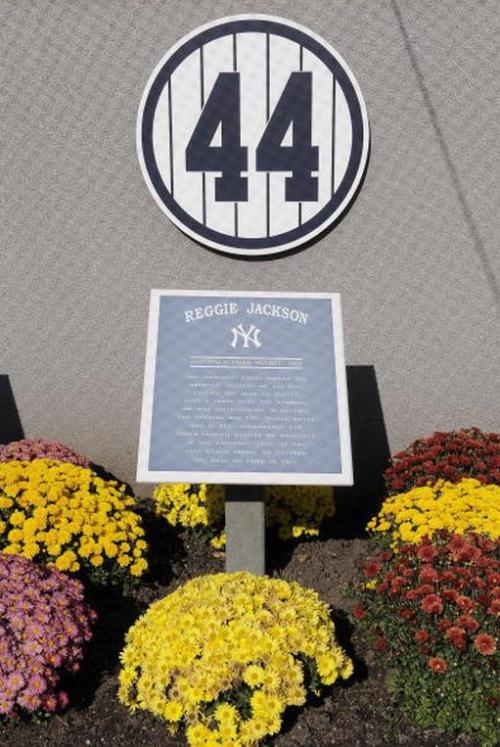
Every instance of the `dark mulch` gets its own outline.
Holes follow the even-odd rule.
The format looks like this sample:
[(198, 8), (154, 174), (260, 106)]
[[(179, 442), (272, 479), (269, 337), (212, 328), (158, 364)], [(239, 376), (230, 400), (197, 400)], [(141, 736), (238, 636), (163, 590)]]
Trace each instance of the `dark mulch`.
[[(385, 675), (350, 625), (345, 611), (350, 605), (341, 591), (354, 577), (356, 562), (362, 554), (366, 543), (357, 527), (343, 517), (341, 512), (324, 539), (319, 541), (298, 543), (291, 546), (275, 544), (269, 551), (268, 573), (314, 588), (332, 607), (339, 640), (355, 660), (355, 674), (348, 683), (336, 684), (325, 698), (313, 700), (306, 708), (290, 713), (282, 733), (274, 740), (275, 747), (325, 747), (332, 745), (351, 747), (408, 745), (412, 747), (476, 747), (477, 743), (472, 739), (444, 737), (438, 733), (418, 731), (398, 716), (392, 694), (385, 684)], [(7, 747), (98, 747), (105, 745), (116, 747), (181, 747), (187, 743), (182, 737), (170, 737), (161, 721), (142, 713), (131, 716), (116, 698), (118, 658), (127, 629), (152, 601), (165, 595), (194, 576), (222, 571), (224, 567), (223, 555), (216, 556), (199, 541), (179, 537), (153, 516), (146, 507), (144, 513), (150, 542), (155, 552), (150, 580), (130, 597), (124, 598), (113, 592), (92, 592), (91, 601), (99, 611), (99, 621), (84, 667), (74, 682), (68, 684), (73, 706), (65, 713), (42, 724), (24, 723), (6, 726), (0, 730), (0, 745)]]

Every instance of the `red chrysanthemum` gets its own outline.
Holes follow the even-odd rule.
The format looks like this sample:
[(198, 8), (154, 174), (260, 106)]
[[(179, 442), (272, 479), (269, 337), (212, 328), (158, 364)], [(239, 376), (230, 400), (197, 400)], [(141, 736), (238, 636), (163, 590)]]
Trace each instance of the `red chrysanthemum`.
[(459, 560), (459, 554), (468, 548), (468, 544), (466, 540), (462, 536), (458, 535), (453, 535), (450, 541), (447, 545), (447, 549), (452, 557)]
[(488, 607), (488, 612), (495, 615), (500, 614), (500, 598), (497, 598), (493, 599), (489, 608)]
[(480, 590), (484, 590), (487, 586), (486, 582), (482, 579), (478, 577), (475, 577), (471, 579), (471, 585), (476, 589)]
[(457, 606), (461, 609), (465, 611), (469, 611), (475, 607), (475, 602), (471, 598), (464, 595), (459, 595), (456, 601)]
[(365, 611), (362, 604), (357, 604), (353, 609), (352, 613), (355, 618), (357, 619), (361, 619), (365, 617)]
[(491, 594), (485, 593), (481, 593), (476, 596), (476, 603), (486, 609), (489, 607), (491, 600), (495, 595), (492, 592)]
[(441, 591), (441, 594), (444, 600), (447, 601), (456, 603), (456, 602), (459, 597), (459, 592), (454, 589), (450, 589), (446, 588)]
[(430, 637), (430, 635), (427, 630), (418, 630), (415, 634), (414, 636), (415, 640), (419, 643), (424, 643), (428, 641)]
[(434, 591), (434, 587), (430, 584), (422, 584), (421, 586), (417, 587), (416, 592), (421, 595), (428, 595), (433, 593)]
[(419, 547), (416, 554), (419, 559), (426, 562), (430, 562), (437, 558), (439, 554), (437, 548), (432, 545), (428, 544), (424, 544)]
[(452, 645), (459, 650), (465, 650), (467, 643), (466, 631), (462, 628), (455, 626), (450, 626), (445, 633), (445, 637), (448, 642)]
[(447, 663), (442, 657), (431, 657), (428, 661), (428, 665), (431, 670), (436, 673), (445, 674), (448, 668)]
[(456, 574), (451, 570), (443, 570), (441, 574), (441, 580), (449, 584), (453, 585), (456, 583), (457, 579)]
[(395, 586), (399, 587), (405, 583), (405, 579), (404, 576), (400, 575), (395, 575), (391, 581), (391, 586)]
[(372, 578), (378, 574), (381, 568), (381, 564), (378, 560), (370, 559), (365, 563), (363, 571), (364, 575), (368, 578)]
[(461, 627), (470, 632), (475, 632), (479, 629), (480, 625), (476, 618), (471, 615), (466, 614), (460, 616), (456, 621), (456, 625)]
[(427, 594), (421, 601), (421, 606), (424, 612), (428, 614), (441, 614), (443, 610), (443, 604), (441, 599), (438, 594)]
[(483, 633), (478, 635), (474, 639), (474, 646), (481, 654), (486, 655), (491, 655), (495, 653), (496, 649), (496, 642), (494, 637), (488, 634)]
[(419, 574), (419, 579), (422, 584), (434, 583), (439, 579), (439, 575), (437, 571), (433, 567), (429, 565), (424, 565), (421, 570)]
[(403, 607), (397, 612), (398, 616), (402, 619), (408, 620), (412, 620), (415, 618), (416, 614), (415, 610), (412, 609), (408, 607)]
[(388, 493), (403, 492), (417, 486), (423, 486), (438, 479), (445, 479), (452, 482), (457, 482), (466, 477), (474, 477), (484, 484), (491, 483), (496, 484), (500, 483), (500, 434), (483, 432), (477, 428), (469, 428), (444, 433), (436, 432), (432, 437), (415, 440), (408, 448), (394, 456), (385, 474)]
[(450, 627), (454, 624), (453, 623), (450, 619), (446, 618), (442, 618), (438, 623), (438, 627), (441, 631), (445, 631)]
[(478, 543), (480, 548), (483, 552), (488, 553), (492, 552), (495, 548), (496, 546), (494, 541), (488, 538), (481, 538)]
[(460, 561), (469, 563), (473, 561), (477, 561), (481, 556), (481, 550), (477, 547), (470, 546), (464, 550), (459, 556)]
[(381, 562), (386, 562), (392, 559), (393, 555), (393, 553), (387, 550), (384, 550), (379, 553), (378, 558)]

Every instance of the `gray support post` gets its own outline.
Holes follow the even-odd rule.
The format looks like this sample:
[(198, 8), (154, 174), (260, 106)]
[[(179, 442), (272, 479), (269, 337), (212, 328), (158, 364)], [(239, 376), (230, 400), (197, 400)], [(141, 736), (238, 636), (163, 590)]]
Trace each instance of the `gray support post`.
[(262, 486), (227, 485), (226, 490), (225, 515), (226, 521), (226, 572), (247, 571), (257, 575), (265, 575), (265, 505)]

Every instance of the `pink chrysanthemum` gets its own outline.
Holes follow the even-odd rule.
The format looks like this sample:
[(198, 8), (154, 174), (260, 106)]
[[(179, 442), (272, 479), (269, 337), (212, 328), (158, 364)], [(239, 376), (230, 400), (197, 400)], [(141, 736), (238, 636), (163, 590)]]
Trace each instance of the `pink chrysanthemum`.
[(16, 718), (22, 711), (33, 712), (41, 711), (52, 712), (67, 704), (67, 694), (59, 690), (58, 683), (62, 671), (76, 671), (83, 656), (83, 644), (91, 638), (91, 624), (96, 616), (95, 612), (85, 604), (82, 584), (60, 572), (26, 559), (8, 554), (0, 554), (0, 715)]
[(90, 463), (86, 457), (78, 454), (69, 447), (59, 442), (52, 440), (46, 440), (38, 438), (15, 441), (5, 445), (0, 445), (0, 462), (6, 462), (15, 460), (20, 461), (31, 461), (44, 458), (73, 463), (78, 466), (89, 467)]

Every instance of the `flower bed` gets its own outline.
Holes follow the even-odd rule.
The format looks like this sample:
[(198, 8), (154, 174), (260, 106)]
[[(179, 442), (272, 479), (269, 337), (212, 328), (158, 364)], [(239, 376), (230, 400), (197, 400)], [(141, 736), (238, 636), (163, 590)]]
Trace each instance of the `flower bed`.
[(288, 706), (303, 706), (309, 691), (333, 684), (338, 677), (347, 678), (352, 674), (352, 663), (337, 643), (328, 608), (313, 591), (305, 589), (298, 584), (240, 573), (207, 576), (192, 580), (167, 597), (154, 603), (129, 631), (121, 658), (123, 665), (120, 675), (119, 699), (132, 710), (144, 709), (165, 720), (173, 732), (184, 726), (190, 745), (252, 745), (280, 731), (284, 712)]
[[(196, 530), (208, 539), (214, 548), (223, 548), (225, 544), (224, 521), (224, 510), (225, 488), (217, 485), (164, 484), (157, 487), (154, 492), (155, 505), (157, 514), (165, 518), (171, 526)], [(270, 486), (265, 488), (266, 514), (266, 523), (269, 528), (276, 531), (281, 540), (285, 540), (318, 536), (325, 521), (335, 515), (335, 505), (332, 489), (327, 487), (303, 486)]]
[[(63, 630), (52, 615), (77, 614), (75, 596), (43, 582), (44, 609), (25, 575), (11, 597), (2, 590), (2, 564), (18, 562), (64, 579), (54, 566), (99, 582), (137, 580), (146, 570), (144, 531), (128, 486), (69, 461), (49, 459), (33, 444), (24, 461), (10, 458), (0, 461), (0, 630), (0, 722), (6, 742), (32, 747), (74, 741), (79, 731), (91, 739), (148, 745), (157, 741), (161, 729), (166, 747), (188, 743), (205, 747), (344, 743), (403, 738), (418, 744), (424, 727), (460, 735), (464, 745), (496, 744), (495, 708), (498, 704), (500, 572), (499, 566), (500, 486), (469, 477), (455, 484), (430, 476), (424, 485), (389, 497), (371, 524), (370, 556), (365, 562), (354, 617), (360, 628), (352, 637), (358, 653), (370, 663), (369, 674), (330, 694), (325, 688), (352, 673), (352, 662), (338, 644), (328, 610), (317, 595), (296, 583), (242, 574), (202, 575), (223, 569), (220, 553), (206, 553), (206, 538), (217, 547), (224, 547), (224, 489), (219, 486), (171, 485), (158, 488), (154, 509), (171, 524), (196, 531), (184, 543), (185, 554), (171, 555), (164, 541), (156, 542), (154, 570), (172, 561), (172, 574), (163, 573), (127, 596), (94, 590), (94, 602), (103, 610), (83, 678), (78, 679), (78, 701), (92, 700), (92, 708), (73, 709), (38, 732), (31, 726), (16, 728), (12, 720), (57, 710), (66, 705), (65, 672), (78, 669), (93, 613), (79, 609), (81, 628), (77, 634), (68, 616)], [(366, 540), (336, 540), (323, 534), (324, 541), (290, 552), (290, 546), (272, 542), (269, 567), (316, 589), (335, 605), (341, 603), (330, 569), (348, 583)], [(282, 539), (316, 537), (334, 508), (329, 488), (266, 488), (268, 526)], [(132, 721), (116, 698), (115, 665), (120, 638), (146, 602), (158, 598), (129, 630), (121, 657), (118, 698), (131, 709), (150, 713)], [(8, 629), (2, 600), (22, 601)], [(429, 737), (449, 746), (456, 741), (435, 731)], [(312, 694), (323, 696), (315, 708), (303, 709)], [(16, 556), (17, 551), (53, 567), (47, 568)], [(40, 658), (46, 647), (51, 657), (44, 670)], [(159, 529), (151, 515), (145, 525)], [(13, 641), (22, 628), (24, 640)], [(392, 705), (400, 704), (406, 719)], [(145, 504), (140, 512), (154, 511)]]
[(37, 565), (26, 559), (0, 553), (0, 715), (9, 718), (17, 718), (24, 714), (53, 712), (66, 706), (68, 701), (67, 695), (59, 686), (61, 672), (77, 672), (83, 656), (83, 644), (91, 638), (91, 625), (96, 615), (85, 603), (81, 583), (45, 566)]
[(37, 459), (29, 462), (11, 461), (0, 464), (0, 549), (4, 553), (19, 555), (54, 565), (58, 570), (76, 573), (82, 570), (93, 580), (99, 583), (112, 582), (122, 584), (141, 576), (148, 567), (144, 556), (146, 544), (140, 518), (135, 510), (135, 500), (122, 484), (98, 477), (92, 470), (69, 463), (46, 459)]
[(473, 733), (480, 737), (482, 745), (494, 745), (498, 736), (497, 707), (499, 701), (498, 680), (500, 666), (498, 632), (498, 615), (500, 611), (500, 542), (473, 534), (463, 536), (439, 530), (432, 539), (426, 538), (417, 543), (400, 546), (396, 555), (387, 550), (382, 550), (366, 560), (363, 567), (364, 580), (358, 590), (360, 603), (354, 609), (354, 616), (391, 673), (400, 706), (421, 727), (436, 727), (448, 732)]
[(398, 453), (392, 458), (390, 467), (384, 472), (388, 493), (400, 493), (441, 479), (451, 482), (457, 482), (467, 477), (473, 477), (483, 484), (500, 484), (500, 433), (486, 433), (477, 428), (465, 428), (445, 433), (437, 432), (431, 437), (416, 440), (406, 449)]

